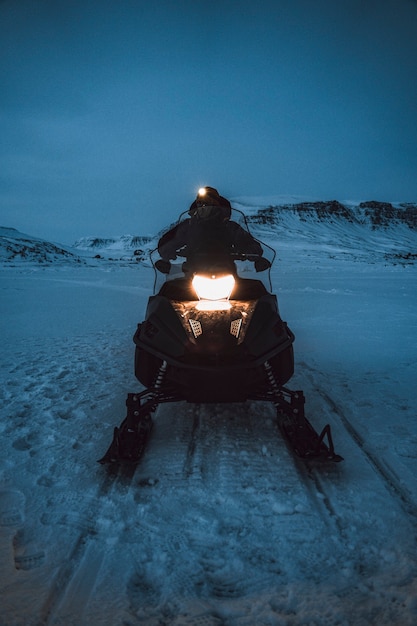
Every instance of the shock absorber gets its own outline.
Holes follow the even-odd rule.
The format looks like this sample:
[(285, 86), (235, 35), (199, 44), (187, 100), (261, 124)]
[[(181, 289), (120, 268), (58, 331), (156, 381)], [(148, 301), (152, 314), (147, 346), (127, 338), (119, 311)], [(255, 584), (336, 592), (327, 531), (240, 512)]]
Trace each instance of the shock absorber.
[(155, 390), (156, 394), (160, 389), (164, 380), (166, 374), (167, 366), (167, 362), (163, 361), (160, 367), (156, 376), (155, 381), (153, 386), (153, 390)]
[(151, 415), (156, 409), (158, 405), (158, 397), (164, 381), (167, 369), (167, 362), (163, 361), (155, 377), (155, 381), (149, 392), (148, 398), (142, 406), (141, 403), (140, 394), (128, 393), (126, 403), (128, 407), (128, 429), (136, 430), (142, 418), (146, 421), (150, 420)]
[(264, 365), (269, 385), (273, 395), (273, 399), (272, 401), (277, 411), (283, 414), (292, 421), (293, 424), (302, 424), (304, 420), (304, 410), (305, 398), (302, 391), (293, 391), (279, 386), (272, 367), (270, 363), (267, 360)]
[(275, 377), (271, 364), (267, 360), (264, 365), (270, 389), (272, 390), (274, 399), (274, 405), (277, 406), (277, 399), (282, 396), (281, 392)]
[(167, 362), (163, 361), (155, 378), (155, 383), (148, 392), (146, 401), (141, 405), (141, 398), (142, 394), (129, 393), (126, 402), (127, 408), (126, 429), (131, 432), (136, 432), (141, 425), (146, 429), (148, 428), (148, 424), (150, 421), (150, 414), (157, 409), (159, 392), (162, 386), (166, 374)]

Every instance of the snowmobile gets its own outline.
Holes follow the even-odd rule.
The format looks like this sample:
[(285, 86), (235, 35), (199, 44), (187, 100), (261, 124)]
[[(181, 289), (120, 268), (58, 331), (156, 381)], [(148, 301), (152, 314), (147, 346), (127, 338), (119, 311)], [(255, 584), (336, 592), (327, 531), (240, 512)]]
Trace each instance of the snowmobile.
[[(258, 400), (270, 402), (275, 406), (278, 426), (290, 447), (300, 458), (337, 461), (343, 458), (335, 453), (329, 424), (318, 434), (306, 417), (304, 410), (305, 399), (302, 391), (293, 391), (284, 386), (294, 374), (294, 334), (280, 316), (276, 294), (272, 293), (270, 271), (276, 251), (261, 241), (263, 257), (231, 252), (228, 264), (211, 259), (197, 270), (186, 261), (186, 251), (173, 262), (162, 261), (156, 249), (149, 254), (155, 273), (154, 295), (149, 298), (144, 322), (139, 323), (133, 338), (135, 346), (135, 376), (145, 389), (137, 393), (129, 393), (126, 400), (127, 414), (119, 427), (115, 427), (112, 442), (100, 463), (139, 462), (152, 429), (152, 414), (160, 404), (181, 401), (192, 403), (228, 403)], [(249, 232), (244, 214), (234, 208), (232, 217)]]

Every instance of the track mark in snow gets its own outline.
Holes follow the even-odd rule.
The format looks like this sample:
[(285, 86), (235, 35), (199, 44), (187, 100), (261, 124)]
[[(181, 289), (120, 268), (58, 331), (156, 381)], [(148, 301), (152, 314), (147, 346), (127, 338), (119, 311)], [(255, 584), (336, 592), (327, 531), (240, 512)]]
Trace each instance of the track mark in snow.
[(326, 402), (334, 414), (338, 416), (341, 422), (352, 439), (364, 454), (373, 468), (383, 480), (388, 490), (396, 499), (407, 514), (413, 517), (415, 522), (417, 522), (417, 507), (406, 487), (401, 484), (400, 478), (389, 465), (379, 458), (371, 449), (367, 443), (341, 409), (324, 390), (319, 389), (318, 392)]
[(24, 527), (25, 519), (25, 497), (23, 493), (14, 489), (0, 490), (0, 528), (14, 531), (14, 535), (11, 540), (15, 568), (18, 570), (29, 570), (34, 569), (42, 565), (45, 560), (45, 552), (39, 548), (35, 537), (31, 536), (30, 529)]
[(0, 490), (0, 526), (19, 526), (23, 524), (24, 520), (25, 497), (23, 493), (17, 490), (11, 489), (4, 490)]
[(60, 618), (73, 613), (76, 606), (77, 615), (81, 616), (91, 593), (104, 558), (104, 552), (99, 543), (99, 536), (94, 520), (100, 517), (108, 499), (118, 485), (123, 491), (127, 491), (134, 474), (134, 467), (114, 473), (114, 468), (110, 466), (97, 491), (96, 495), (88, 504), (86, 511), (87, 522), (80, 521), (82, 516), (69, 513), (57, 522), (80, 529), (69, 555), (57, 572), (41, 610), (40, 624), (44, 626), (55, 623), (60, 623)]
[(417, 508), (412, 495), (409, 491), (406, 486), (401, 483), (401, 479), (385, 460), (380, 458), (377, 453), (372, 448), (369, 442), (364, 439), (342, 408), (316, 380), (317, 371), (306, 363), (302, 363), (302, 367), (309, 372), (308, 376), (313, 383), (315, 393), (319, 394), (329, 408), (332, 415), (336, 416), (354, 443), (361, 452), (372, 467), (382, 480), (386, 488), (389, 492), (397, 501), (405, 513), (413, 518), (416, 523), (417, 520)]
[[(369, 594), (374, 594), (376, 588), (386, 586), (388, 580), (395, 580), (397, 584), (409, 588), (417, 573), (415, 563), (407, 555), (414, 552), (416, 533), (416, 506), (410, 493), (391, 469), (372, 447), (372, 443), (365, 440), (346, 415), (344, 409), (324, 390), (319, 373), (304, 364), (308, 384), (304, 384), (307, 397), (311, 395), (318, 415), (326, 417), (337, 433), (337, 441), (344, 442), (345, 463), (327, 468), (311, 467), (306, 470), (314, 485), (323, 510), (328, 509), (328, 516), (339, 532), (337, 542), (343, 554), (340, 571), (347, 580), (360, 581)], [(374, 581), (374, 586), (370, 586), (369, 580)]]
[[(317, 462), (311, 461), (311, 462), (295, 458), (293, 460), (300, 479), (306, 487), (309, 498), (312, 505), (320, 516), (323, 522), (331, 534), (329, 536), (333, 542), (337, 542), (343, 544), (346, 540), (346, 528), (345, 524), (333, 505), (330, 497), (326, 492), (326, 486), (321, 474), (324, 470), (328, 475), (329, 469), (325, 464), (322, 466)], [(336, 467), (333, 476), (334, 481), (338, 479), (338, 472)]]
[[(183, 605), (192, 602), (214, 604), (236, 602), (268, 588), (272, 590), (290, 578), (305, 575), (317, 580), (328, 570), (330, 576), (340, 552), (340, 544), (332, 545), (324, 553), (319, 538), (328, 534), (328, 519), (323, 520), (315, 503), (311, 502), (275, 424), (274, 411), (267, 402), (228, 405), (177, 406), (171, 415), (167, 409), (159, 414), (148, 456), (138, 470), (146, 476), (154, 476), (153, 486), (137, 495), (136, 529), (131, 531), (132, 558), (136, 554), (137, 565), (131, 573), (127, 587), (132, 614), (152, 624), (152, 616), (161, 615), (178, 604), (175, 611), (180, 612)], [(155, 530), (148, 542), (141, 532), (147, 525)], [(265, 549), (265, 537), (269, 538), (270, 545)], [(320, 561), (320, 574), (316, 569)]]
[(46, 557), (45, 551), (39, 548), (36, 536), (32, 536), (31, 529), (20, 528), (15, 535), (13, 540), (14, 558), (15, 566), (17, 570), (29, 570), (37, 568), (44, 564)]
[(197, 443), (199, 438), (200, 422), (200, 405), (193, 405), (192, 411), (193, 413), (192, 428), (186, 457), (184, 465), (184, 477), (189, 478), (194, 471), (194, 460)]

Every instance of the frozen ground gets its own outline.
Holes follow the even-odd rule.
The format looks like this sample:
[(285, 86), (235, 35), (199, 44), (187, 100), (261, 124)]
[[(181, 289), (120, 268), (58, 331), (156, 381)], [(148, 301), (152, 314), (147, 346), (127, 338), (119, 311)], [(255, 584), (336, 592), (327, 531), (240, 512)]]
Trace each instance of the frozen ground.
[[(293, 458), (275, 428), (273, 408), (266, 404), (210, 406), (166, 405), (158, 410), (148, 451), (131, 481), (115, 482), (97, 462), (111, 440), (113, 426), (124, 417), (125, 392), (140, 388), (133, 375), (133, 331), (142, 317), (153, 282), (152, 271), (139, 263), (96, 261), (81, 266), (70, 262), (45, 266), (29, 262), (0, 268), (1, 310), (0, 435), (0, 625), (5, 626), (226, 625), (409, 626), (417, 624), (417, 296), (416, 265), (386, 261), (401, 234), (363, 236), (357, 229), (320, 232), (303, 226), (302, 237), (294, 227), (289, 235), (274, 233), (278, 257), (273, 276), (281, 313), (295, 333), (296, 373), (289, 386), (305, 390), (307, 415), (317, 428), (330, 421), (337, 449), (346, 461), (330, 467), (309, 467)], [(408, 228), (409, 245), (417, 252), (417, 236)]]

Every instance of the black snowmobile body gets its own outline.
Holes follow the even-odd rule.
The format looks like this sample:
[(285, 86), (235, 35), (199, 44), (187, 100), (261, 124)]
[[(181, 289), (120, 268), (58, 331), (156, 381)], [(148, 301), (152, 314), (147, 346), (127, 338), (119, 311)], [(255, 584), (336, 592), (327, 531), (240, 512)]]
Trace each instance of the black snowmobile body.
[[(302, 391), (293, 392), (284, 387), (294, 373), (293, 333), (280, 316), (277, 298), (272, 292), (270, 270), (275, 257), (274, 250), (262, 242), (263, 260), (262, 271), (254, 272), (254, 255), (232, 254), (231, 263), (200, 266), (196, 272), (181, 256), (164, 268), (164, 274), (158, 271), (157, 251), (152, 251), (151, 258), (155, 271), (154, 295), (149, 298), (144, 321), (140, 323), (134, 335), (135, 351), (135, 376), (146, 389), (138, 394), (128, 394), (128, 413), (120, 428), (115, 429), (113, 441), (101, 462), (139, 459), (151, 427), (150, 415), (161, 402), (184, 401), (195, 403), (225, 403), (258, 400), (270, 401), (276, 406), (278, 425), (294, 450), (300, 457), (341, 460), (334, 452), (330, 431), (328, 425), (319, 436), (304, 416), (304, 397)], [(206, 299), (204, 289), (197, 289), (194, 282), (196, 276), (203, 279), (209, 286), (222, 280), (231, 280), (225, 292)], [(240, 223), (247, 229), (246, 219), (237, 211)], [(323, 442), (327, 436), (328, 446)]]
[(237, 278), (230, 301), (230, 309), (201, 311), (196, 308), (199, 302), (191, 291), (190, 279), (180, 278), (165, 283), (157, 295), (150, 298), (144, 322), (138, 326), (134, 339), (136, 345), (135, 360), (135, 374), (139, 381), (147, 387), (151, 386), (162, 363), (166, 360), (167, 366), (165, 380), (178, 397), (187, 401), (200, 403), (241, 402), (252, 398), (269, 386), (264, 365), (268, 360), (272, 367), (277, 381), (281, 386), (290, 379), (294, 371), (293, 343), (294, 335), (280, 317), (276, 297), (268, 292), (260, 280)]

